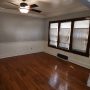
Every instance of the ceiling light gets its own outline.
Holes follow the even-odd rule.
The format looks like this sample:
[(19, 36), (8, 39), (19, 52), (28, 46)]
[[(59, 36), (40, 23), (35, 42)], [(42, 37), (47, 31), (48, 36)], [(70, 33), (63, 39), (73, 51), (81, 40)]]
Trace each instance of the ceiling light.
[(20, 6), (19, 11), (22, 13), (28, 13), (29, 11), (29, 6), (23, 6), (25, 7)]

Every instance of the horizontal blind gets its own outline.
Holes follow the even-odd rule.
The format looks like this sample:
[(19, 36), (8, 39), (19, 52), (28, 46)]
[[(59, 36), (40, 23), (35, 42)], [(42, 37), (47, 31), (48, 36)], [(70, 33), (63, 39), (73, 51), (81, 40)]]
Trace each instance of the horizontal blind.
[(84, 52), (86, 52), (87, 45), (88, 41), (89, 29), (89, 24), (90, 20), (83, 20), (79, 21), (75, 21), (74, 24), (73, 35), (73, 39), (72, 48), (77, 51)]
[(58, 23), (51, 23), (50, 26), (50, 45), (56, 46), (57, 47), (58, 34)]
[(59, 47), (67, 49), (69, 49), (70, 44), (70, 40), (71, 26), (71, 22), (64, 22), (60, 24), (60, 28), (59, 37), (60, 38), (59, 41)]

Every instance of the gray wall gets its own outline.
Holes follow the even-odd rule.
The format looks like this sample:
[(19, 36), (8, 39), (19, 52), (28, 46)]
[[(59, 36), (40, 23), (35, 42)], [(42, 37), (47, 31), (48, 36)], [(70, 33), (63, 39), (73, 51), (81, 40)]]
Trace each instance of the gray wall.
[(45, 25), (45, 21), (44, 19), (28, 16), (22, 15), (10, 14), (4, 13), (0, 13), (0, 58), (4, 58), (9, 57), (21, 55), (33, 53), (40, 52), (44, 51), (44, 35), (45, 31), (44, 29)]
[(0, 13), (0, 42), (10, 42), (25, 41), (31, 41), (44, 40), (44, 23), (45, 23), (44, 19), (37, 18), (33, 17), (18, 15), (11, 14), (1, 13)]

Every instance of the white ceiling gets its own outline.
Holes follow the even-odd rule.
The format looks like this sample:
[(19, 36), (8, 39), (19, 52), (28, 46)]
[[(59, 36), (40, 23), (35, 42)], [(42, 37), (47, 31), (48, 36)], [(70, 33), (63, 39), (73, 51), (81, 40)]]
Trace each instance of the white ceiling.
[[(83, 2), (82, 1), (82, 0), (26, 0), (26, 1), (29, 5), (32, 4), (37, 4), (40, 6), (35, 9), (38, 9), (42, 11), (42, 13), (40, 15), (48, 16), (49, 17), (58, 15), (70, 13), (75, 12), (87, 10), (89, 10), (90, 8), (87, 7), (85, 3), (85, 6)], [(14, 11), (15, 10), (19, 11), (18, 10), (18, 7), (15, 6), (11, 4), (10, 4), (6, 2), (11, 2), (17, 4), (18, 5), (23, 1), (21, 0), (0, 0), (0, 7), (4, 7), (8, 9), (8, 8), (12, 8), (10, 9)], [(32, 13), (34, 12), (31, 12), (28, 14)], [(5, 10), (7, 9), (2, 9)], [(33, 13), (36, 14), (38, 13)], [(89, 2), (86, 3), (89, 3), (90, 4)]]

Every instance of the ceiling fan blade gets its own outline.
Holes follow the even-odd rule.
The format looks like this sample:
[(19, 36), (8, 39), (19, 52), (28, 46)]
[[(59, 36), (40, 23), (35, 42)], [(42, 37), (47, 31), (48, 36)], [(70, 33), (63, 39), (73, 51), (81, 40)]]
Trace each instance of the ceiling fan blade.
[(35, 11), (33, 12), (41, 13), (42, 11), (34, 9), (30, 9), (30, 11)]
[(35, 4), (31, 4), (30, 7), (33, 8), (37, 7), (39, 6)]
[(6, 2), (15, 6), (19, 6), (18, 5), (11, 2)]

